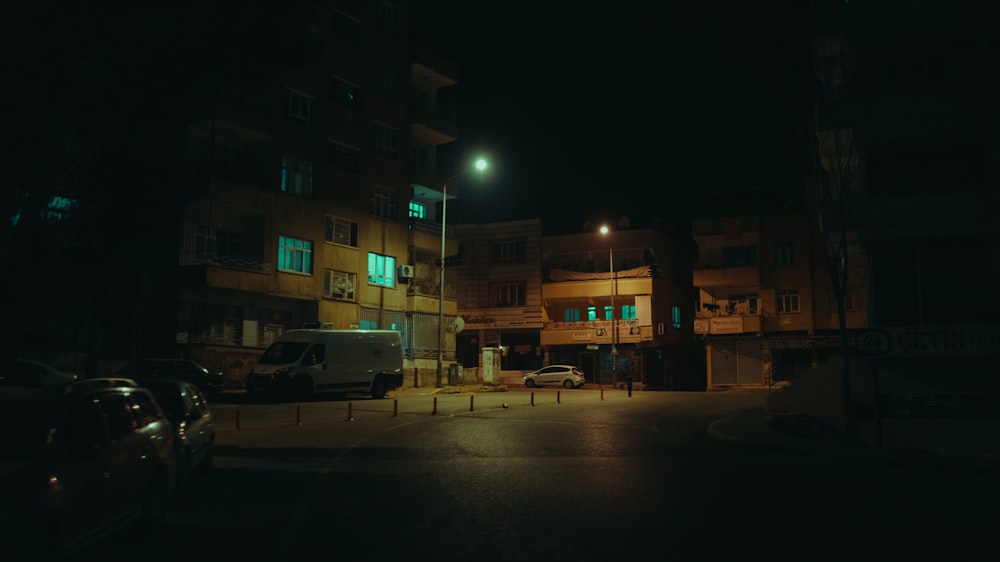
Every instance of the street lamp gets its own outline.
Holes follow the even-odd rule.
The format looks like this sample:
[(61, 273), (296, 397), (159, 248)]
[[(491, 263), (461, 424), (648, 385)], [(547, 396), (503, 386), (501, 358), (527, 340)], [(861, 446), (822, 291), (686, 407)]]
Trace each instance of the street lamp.
[(615, 383), (615, 376), (617, 365), (617, 347), (618, 331), (615, 319), (615, 303), (617, 291), (617, 283), (613, 260), (613, 245), (610, 241), (610, 234), (611, 230), (605, 225), (600, 227), (600, 233), (609, 239), (609, 261), (611, 276), (611, 284), (612, 288), (611, 297), (611, 312), (612, 342), (611, 352), (612, 360), (612, 387)]
[(441, 246), (439, 276), (439, 303), (438, 326), (438, 352), (436, 376), (436, 387), (441, 387), (444, 356), (443, 344), (444, 340), (444, 331), (443, 308), (445, 289), (446, 230), (447, 188), (447, 183), (473, 170), (481, 172), (486, 170), (488, 163), (484, 158), (478, 158), (475, 162), (473, 168), (467, 169), (450, 177), (443, 183), (442, 196), (441, 239)]

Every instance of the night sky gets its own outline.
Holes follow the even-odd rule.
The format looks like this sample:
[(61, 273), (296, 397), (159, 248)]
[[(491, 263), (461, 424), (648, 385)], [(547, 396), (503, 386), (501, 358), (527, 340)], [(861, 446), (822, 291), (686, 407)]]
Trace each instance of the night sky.
[(481, 2), (447, 1), (410, 3), (411, 34), (421, 43), (460, 65), (460, 84), (453, 93), (460, 105), (460, 140), (450, 147), (457, 161), (481, 151), (490, 155), (495, 166), (481, 182), (466, 176), (462, 198), (449, 207), (449, 222), (542, 217), (549, 231), (579, 232), (586, 222), (627, 216), (634, 227), (655, 218), (683, 218), (706, 210), (700, 193), (717, 191), (786, 193), (800, 191), (804, 156), (799, 130), (807, 73), (807, 2), (787, 0), (762, 3), (735, 2), (627, 3), (620, 9), (578, 4), (509, 1), (487, 10)]

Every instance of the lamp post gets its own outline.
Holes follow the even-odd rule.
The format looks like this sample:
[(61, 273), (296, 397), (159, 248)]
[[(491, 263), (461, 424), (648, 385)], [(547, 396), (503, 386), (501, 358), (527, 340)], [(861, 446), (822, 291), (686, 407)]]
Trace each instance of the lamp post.
[(611, 284), (612, 288), (611, 297), (611, 309), (612, 345), (611, 349), (612, 363), (612, 379), (611, 383), (613, 387), (615, 383), (614, 379), (617, 366), (617, 347), (618, 331), (615, 319), (615, 304), (617, 289), (616, 274), (613, 261), (613, 245), (610, 241), (610, 234), (611, 230), (605, 225), (600, 228), (600, 233), (609, 239), (609, 261), (611, 276)]
[[(445, 292), (445, 270), (446, 248), (446, 221), (447, 199), (447, 183), (473, 170), (467, 169), (450, 177), (443, 183), (442, 196), (441, 237), (441, 245), (439, 275), (439, 300), (438, 323), (438, 339), (437, 343), (438, 351), (436, 377), (436, 387), (442, 387), (442, 377), (444, 357), (444, 320), (443, 307)], [(474, 163), (474, 169), (480, 172), (484, 171), (488, 166), (487, 160), (480, 158)]]

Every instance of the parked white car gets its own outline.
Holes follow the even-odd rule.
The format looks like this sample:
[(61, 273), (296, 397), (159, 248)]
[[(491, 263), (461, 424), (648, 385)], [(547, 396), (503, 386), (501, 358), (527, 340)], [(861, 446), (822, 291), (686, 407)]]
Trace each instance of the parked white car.
[(551, 365), (524, 375), (522, 378), (526, 387), (531, 388), (544, 385), (559, 385), (569, 389), (582, 387), (585, 382), (585, 376), (583, 371), (576, 366), (568, 365)]

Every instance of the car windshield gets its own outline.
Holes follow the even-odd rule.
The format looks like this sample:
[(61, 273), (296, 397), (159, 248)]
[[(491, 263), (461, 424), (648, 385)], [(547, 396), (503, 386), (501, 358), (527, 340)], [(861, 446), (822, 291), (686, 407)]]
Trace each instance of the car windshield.
[(275, 342), (267, 349), (258, 362), (261, 364), (284, 364), (293, 363), (300, 358), (308, 346), (308, 342)]
[(0, 400), (0, 441), (3, 445), (0, 449), (0, 460), (9, 461), (28, 461), (34, 459), (45, 444), (46, 437), (51, 427), (56, 410), (53, 404), (45, 401), (31, 400)]

